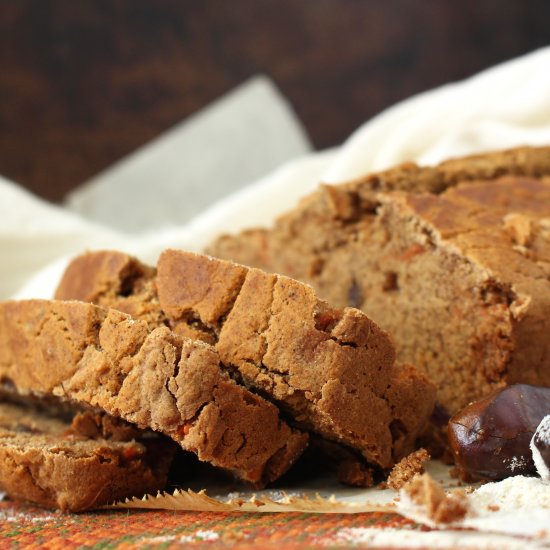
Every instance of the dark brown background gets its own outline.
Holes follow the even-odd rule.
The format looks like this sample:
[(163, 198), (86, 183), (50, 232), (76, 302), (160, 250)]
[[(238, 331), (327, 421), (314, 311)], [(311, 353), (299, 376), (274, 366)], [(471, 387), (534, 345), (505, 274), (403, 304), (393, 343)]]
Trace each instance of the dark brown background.
[(292, 103), (318, 149), (340, 143), (358, 124), (400, 99), (442, 83), (460, 79), (493, 64), (550, 43), (550, 3), (546, 0), (59, 0), (0, 0), (0, 172), (48, 199), (59, 200), (65, 192), (259, 71), (271, 77)]

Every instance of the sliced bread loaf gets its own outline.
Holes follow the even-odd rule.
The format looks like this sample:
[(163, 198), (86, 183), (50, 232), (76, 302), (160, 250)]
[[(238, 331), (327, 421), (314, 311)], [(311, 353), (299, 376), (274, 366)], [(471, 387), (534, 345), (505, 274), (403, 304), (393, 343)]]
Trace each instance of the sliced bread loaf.
[(116, 417), (120, 417), (142, 428), (150, 428), (171, 437), (184, 449), (195, 453), (199, 459), (233, 472), (243, 480), (262, 485), (277, 478), (288, 469), (304, 449), (308, 436), (292, 429), (282, 421), (276, 407), (233, 381), (213, 348), (204, 343), (187, 339), (173, 333), (165, 326), (150, 330), (146, 323), (114, 310), (106, 310), (88, 303), (39, 300), (0, 302), (0, 381), (8, 384), (20, 394), (52, 395), (97, 407)]
[(503, 385), (521, 382), (538, 385), (550, 385), (550, 223), (550, 148), (523, 148), (447, 161), (435, 167), (419, 167), (410, 163), (339, 186), (322, 186), (277, 222), (272, 230), (250, 230), (235, 236), (224, 236), (211, 245), (208, 253), (288, 275), (312, 285), (321, 296), (340, 308), (348, 304), (362, 309), (395, 338), (398, 360), (411, 363), (423, 370), (438, 387), (438, 401), (451, 413)]
[(309, 286), (288, 278), (205, 256), (169, 249), (159, 259), (157, 277), (151, 270), (125, 254), (114, 252), (90, 253), (75, 259), (68, 268), (57, 290), (57, 298), (91, 301), (127, 312), (152, 324), (166, 324), (176, 333), (213, 344), (224, 363), (242, 383), (276, 403), (301, 427), (358, 450), (370, 463), (386, 469), (412, 449), (416, 438), (425, 425), (433, 406), (434, 394), (431, 384), (411, 366), (394, 364), (394, 347), (387, 334), (356, 308), (335, 309), (317, 298)]

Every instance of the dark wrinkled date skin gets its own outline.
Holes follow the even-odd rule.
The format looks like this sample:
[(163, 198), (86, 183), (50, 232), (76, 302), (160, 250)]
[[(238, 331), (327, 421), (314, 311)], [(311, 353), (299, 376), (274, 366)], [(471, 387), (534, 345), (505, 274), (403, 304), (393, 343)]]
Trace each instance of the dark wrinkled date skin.
[(550, 413), (550, 388), (518, 384), (500, 390), (479, 401), (472, 403), (451, 418), (448, 425), (448, 435), (455, 462), (461, 472), (474, 479), (499, 480), (516, 475), (537, 475), (529, 445), (532, 437), (543, 417)]

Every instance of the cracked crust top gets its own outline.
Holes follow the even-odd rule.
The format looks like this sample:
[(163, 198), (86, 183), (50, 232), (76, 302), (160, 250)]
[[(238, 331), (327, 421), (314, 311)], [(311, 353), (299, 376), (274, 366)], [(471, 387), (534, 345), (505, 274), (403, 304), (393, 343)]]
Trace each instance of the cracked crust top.
[[(234, 369), (243, 383), (273, 400), (291, 415), (299, 425), (357, 449), (373, 464), (387, 468), (409, 451), (431, 412), (433, 404), (433, 387), (411, 367), (394, 365), (394, 349), (387, 335), (363, 313), (351, 308), (338, 310), (319, 300), (310, 287), (288, 278), (205, 256), (169, 249), (160, 256), (157, 279), (140, 276), (133, 282), (124, 277), (127, 272), (140, 272), (139, 262), (122, 253), (102, 252), (88, 254), (74, 260), (60, 283), (56, 297), (86, 299), (95, 296), (99, 303), (134, 312), (154, 305), (175, 332), (214, 343), (224, 364)], [(66, 282), (86, 274), (88, 288), (82, 295), (74, 295), (74, 286)], [(110, 276), (112, 281), (100, 295), (92, 281), (106, 281)], [(126, 266), (132, 262), (137, 265), (134, 269), (114, 270), (108, 266)], [(123, 297), (117, 290), (123, 287), (136, 289)]]
[[(286, 274), (301, 280), (314, 280), (323, 266), (322, 251), (328, 252), (357, 238), (356, 224), (361, 225), (364, 220), (375, 214), (380, 203), (379, 194), (402, 192), (409, 196), (426, 195), (436, 196), (461, 183), (492, 180), (504, 176), (539, 178), (550, 174), (550, 147), (520, 147), (513, 149), (447, 160), (436, 166), (421, 166), (408, 162), (382, 172), (370, 174), (339, 185), (321, 185), (319, 189), (302, 198), (295, 207), (277, 219), (273, 229), (255, 228), (245, 230), (235, 235), (222, 235), (207, 247), (207, 253), (267, 270)], [(311, 260), (314, 251), (320, 252)]]
[(186, 450), (192, 451), (202, 460), (231, 471), (244, 480), (261, 485), (278, 477), (293, 463), (306, 445), (307, 435), (291, 430), (280, 418), (277, 408), (233, 381), (220, 363), (219, 354), (208, 345), (180, 337), (164, 326), (151, 330), (146, 323), (114, 310), (107, 311), (91, 304), (76, 302), (30, 300), (0, 303), (0, 378), (10, 381), (20, 393), (51, 394), (95, 406), (144, 428), (150, 428), (170, 436)]

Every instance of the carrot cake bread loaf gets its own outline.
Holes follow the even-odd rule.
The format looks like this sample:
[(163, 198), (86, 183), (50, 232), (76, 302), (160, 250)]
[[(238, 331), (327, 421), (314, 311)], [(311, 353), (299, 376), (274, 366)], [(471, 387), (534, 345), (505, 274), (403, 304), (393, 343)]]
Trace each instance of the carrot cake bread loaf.
[(411, 366), (394, 364), (394, 347), (386, 334), (364, 314), (353, 308), (335, 309), (317, 298), (310, 287), (288, 278), (205, 256), (169, 249), (159, 259), (157, 276), (133, 258), (118, 252), (90, 253), (75, 259), (68, 268), (58, 288), (57, 298), (91, 301), (105, 307), (117, 308), (154, 325), (168, 325), (175, 333), (213, 343), (224, 365), (232, 369), (235, 377), (245, 385), (276, 403), (293, 418), (296, 425), (358, 450), (369, 463), (386, 469), (412, 450), (416, 438), (425, 425), (433, 407), (434, 393), (431, 384)]
[(438, 387), (438, 400), (450, 413), (504, 385), (519, 382), (550, 386), (550, 161), (550, 148), (524, 148), (447, 161), (435, 167), (419, 167), (410, 163), (339, 186), (324, 185), (276, 222), (272, 229), (250, 230), (235, 236), (224, 236), (208, 248), (210, 254), (285, 274), (312, 285), (321, 297), (338, 307), (350, 305), (361, 309), (395, 337), (398, 360), (411, 363), (423, 370)]
[(101, 422), (95, 423), (98, 416), (87, 412), (78, 414), (72, 424), (32, 408), (10, 403), (0, 403), (0, 489), (6, 492), (10, 497), (31, 502), (42, 506), (75, 512), (93, 508), (129, 497), (155, 493), (165, 487), (169, 468), (176, 446), (169, 440), (163, 440), (159, 437), (139, 439), (139, 430), (134, 429), (127, 437), (113, 436), (112, 430), (108, 434), (102, 433)]
[(114, 310), (106, 310), (88, 303), (39, 300), (0, 302), (0, 380), (20, 394), (41, 395), (54, 395), (96, 407), (143, 428), (150, 428), (171, 437), (184, 449), (195, 453), (199, 459), (233, 472), (242, 479), (260, 485), (272, 481), (285, 472), (301, 453), (306, 445), (307, 435), (293, 430), (282, 421), (275, 406), (234, 382), (220, 361), (218, 353), (206, 344), (179, 336), (163, 326), (150, 331), (146, 323)]

